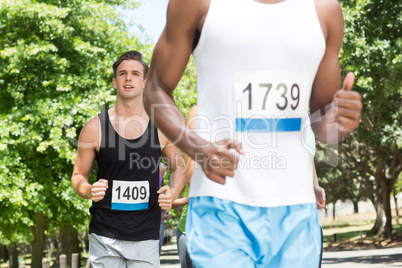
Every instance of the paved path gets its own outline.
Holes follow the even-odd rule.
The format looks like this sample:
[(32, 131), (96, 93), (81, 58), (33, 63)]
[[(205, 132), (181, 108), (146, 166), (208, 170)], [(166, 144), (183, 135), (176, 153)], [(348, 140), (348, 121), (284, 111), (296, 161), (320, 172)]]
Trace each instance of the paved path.
[(174, 236), (171, 242), (167, 245), (162, 246), (161, 259), (160, 264), (161, 262), (161, 267), (168, 268), (180, 268), (180, 264), (178, 254), (176, 243), (176, 237)]
[[(382, 249), (358, 250), (341, 251), (331, 252), (324, 252), (323, 257), (322, 268), (384, 268), (388, 267), (392, 268), (397, 267), (402, 267), (402, 247), (396, 247), (392, 248)], [(162, 247), (161, 262), (161, 267), (168, 268), (180, 268), (179, 260), (177, 252), (175, 237), (170, 244)]]
[(322, 268), (363, 268), (396, 267), (402, 267), (402, 247), (395, 247), (393, 248), (380, 249), (358, 250), (343, 251), (329, 252), (324, 252), (323, 257)]

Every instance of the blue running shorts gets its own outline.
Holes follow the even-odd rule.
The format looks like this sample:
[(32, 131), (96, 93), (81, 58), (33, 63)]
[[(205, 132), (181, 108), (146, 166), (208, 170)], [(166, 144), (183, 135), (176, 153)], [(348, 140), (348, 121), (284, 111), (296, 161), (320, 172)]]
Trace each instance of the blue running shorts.
[(277, 268), (318, 268), (320, 264), (321, 246), (321, 228), (315, 203), (278, 207), (256, 207), (239, 204), (231, 201), (212, 197), (196, 197), (190, 199), (186, 223), (186, 230), (187, 248), (194, 267), (235, 268), (270, 267)]

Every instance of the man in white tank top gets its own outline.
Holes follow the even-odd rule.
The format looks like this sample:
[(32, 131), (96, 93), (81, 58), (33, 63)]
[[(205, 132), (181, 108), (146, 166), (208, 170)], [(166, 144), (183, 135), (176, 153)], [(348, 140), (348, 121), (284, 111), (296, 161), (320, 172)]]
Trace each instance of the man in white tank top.
[[(195, 160), (186, 225), (188, 251), (195, 267), (318, 267), (321, 249), (320, 225), (315, 205), (312, 162), (315, 150), (314, 137), (325, 143), (335, 143), (341, 140), (358, 126), (362, 107), (360, 93), (351, 91), (355, 75), (348, 73), (341, 88), (338, 57), (343, 37), (343, 19), (339, 2), (333, 0), (170, 0), (168, 8), (166, 26), (155, 48), (145, 92), (145, 107), (158, 128), (183, 151)], [(191, 54), (193, 54), (197, 71), (198, 105), (196, 131), (190, 130), (173, 100), (172, 93), (179, 81)], [(310, 123), (309, 112), (313, 115), (314, 121)]]

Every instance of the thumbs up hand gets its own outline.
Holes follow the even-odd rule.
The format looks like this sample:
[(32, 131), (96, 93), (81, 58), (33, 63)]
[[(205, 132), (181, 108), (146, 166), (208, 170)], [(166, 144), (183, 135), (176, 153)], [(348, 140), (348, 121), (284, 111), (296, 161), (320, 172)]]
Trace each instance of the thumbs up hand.
[(363, 105), (362, 104), (361, 97), (360, 93), (351, 90), (353, 86), (355, 78), (354, 73), (350, 72), (346, 75), (342, 88), (335, 93), (333, 100), (332, 105), (334, 109), (336, 121), (338, 122), (338, 128), (339, 132), (345, 134), (340, 136), (345, 136), (352, 131), (358, 127), (362, 109)]

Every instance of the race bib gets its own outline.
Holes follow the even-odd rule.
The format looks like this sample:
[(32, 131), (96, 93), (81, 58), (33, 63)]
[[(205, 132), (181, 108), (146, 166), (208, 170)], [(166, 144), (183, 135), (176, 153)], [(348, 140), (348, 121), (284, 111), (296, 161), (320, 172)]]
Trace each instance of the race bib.
[(149, 190), (149, 181), (117, 181), (113, 181), (112, 197), (111, 210), (122, 210), (131, 211), (147, 209), (148, 208), (150, 191)]
[(236, 74), (234, 83), (235, 91), (236, 127), (236, 131), (241, 132), (270, 132), (293, 131), (300, 131), (301, 125), (301, 118), (307, 96), (301, 95), (311, 91), (306, 90), (306, 75), (298, 73), (283, 73), (261, 72), (244, 72)]

